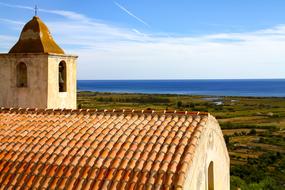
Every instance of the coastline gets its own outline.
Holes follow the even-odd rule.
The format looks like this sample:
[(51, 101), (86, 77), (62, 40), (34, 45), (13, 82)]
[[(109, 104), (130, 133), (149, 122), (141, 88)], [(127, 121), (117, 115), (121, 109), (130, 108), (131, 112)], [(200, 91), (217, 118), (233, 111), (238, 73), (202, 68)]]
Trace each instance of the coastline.
[(217, 98), (226, 98), (224, 97), (233, 98), (272, 98), (281, 99), (285, 99), (285, 96), (253, 96), (247, 95), (249, 96), (231, 95), (215, 95), (197, 94), (188, 94), (170, 93), (154, 93), (136, 92), (125, 92), (109, 91), (105, 91), (87, 90), (83, 90), (77, 89), (77, 92), (80, 93), (96, 93), (105, 94), (124, 95), (145, 95), (164, 96), (183, 96), (198, 97), (202, 97), (206, 98), (210, 97)]
[(254, 97), (285, 97), (285, 79), (231, 79), (207, 80), (205, 79), (201, 80), (195, 79), (197, 80), (77, 80), (78, 91), (85, 91), (119, 93), (133, 93), (137, 94), (178, 95), (198, 95), (213, 96)]

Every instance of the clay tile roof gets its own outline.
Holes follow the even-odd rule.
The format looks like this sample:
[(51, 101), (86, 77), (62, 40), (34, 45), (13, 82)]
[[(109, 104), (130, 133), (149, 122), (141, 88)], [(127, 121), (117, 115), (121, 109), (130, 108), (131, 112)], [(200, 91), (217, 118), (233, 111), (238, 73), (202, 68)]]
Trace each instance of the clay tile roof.
[(21, 33), (20, 37), (18, 41), (12, 48), (9, 52), (10, 53), (49, 53), (64, 54), (64, 52), (56, 43), (53, 39), (49, 30), (47, 26), (43, 23), (39, 17), (36, 16), (26, 24), (23, 29)]
[(6, 189), (96, 189), (181, 189), (192, 161), (200, 135), (205, 127), (209, 116), (207, 113), (189, 112), (178, 113), (168, 112), (108, 111), (78, 110), (52, 110), (10, 109), (0, 108), (0, 187)]

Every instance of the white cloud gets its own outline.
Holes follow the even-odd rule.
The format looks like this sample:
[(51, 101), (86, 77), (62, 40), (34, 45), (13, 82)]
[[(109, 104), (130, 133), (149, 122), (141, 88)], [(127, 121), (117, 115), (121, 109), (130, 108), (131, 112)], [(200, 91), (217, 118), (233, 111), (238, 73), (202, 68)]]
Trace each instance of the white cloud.
[[(155, 34), (146, 34), (135, 29), (122, 27), (89, 18), (81, 14), (60, 10), (48, 10), (49, 13), (63, 16), (68, 19), (64, 21), (51, 20), (46, 22), (53, 34), (56, 40), (67, 52), (79, 55), (78, 75), (79, 79), (180, 79), (203, 78), (284, 78), (285, 68), (285, 25), (281, 25), (274, 27), (253, 32), (239, 33), (226, 33), (211, 35), (207, 35), (195, 37), (191, 36), (170, 36)], [(9, 49), (13, 44), (9, 40), (4, 43)], [(0, 40), (5, 40), (5, 38), (0, 37)]]
[[(224, 34), (196, 37), (169, 37), (153, 36), (143, 37), (145, 41), (124, 41), (120, 38), (110, 42), (98, 43), (94, 46), (82, 51), (78, 51), (81, 56), (81, 65), (79, 68), (79, 77), (87, 79), (97, 78), (102, 79), (126, 79), (130, 78), (134, 79), (141, 78), (145, 79), (150, 78), (154, 79), (167, 78), (185, 79), (190, 78), (284, 78), (285, 66), (285, 33), (281, 33), (273, 28), (271, 34), (265, 33), (258, 31), (254, 33)], [(277, 32), (279, 36), (274, 35)]]
[(15, 43), (17, 39), (15, 36), (5, 35), (1, 35), (0, 33), (0, 52), (5, 52), (9, 51), (9, 47), (10, 49), (14, 43)]
[(20, 5), (9, 4), (1, 2), (0, 1), (0, 5), (12, 8), (16, 8), (30, 10), (34, 10), (34, 8), (32, 7)]
[[(38, 11), (48, 13), (54, 14), (65, 17), (72, 20), (88, 21), (89, 19), (85, 16), (81, 14), (75, 12), (63, 10), (56, 10), (42, 9), (38, 9)], [(19, 5), (11, 4), (0, 2), (0, 5), (3, 6), (11, 8), (23, 9), (28, 10), (33, 10), (34, 12), (35, 8), (34, 7)]]
[(59, 15), (67, 18), (73, 20), (83, 21), (87, 22), (89, 19), (85, 16), (81, 14), (76, 13), (71, 11), (59, 10), (51, 10), (43, 9), (39, 9), (39, 11), (53, 14)]
[(1, 22), (14, 25), (23, 25), (26, 23), (19, 21), (12, 20), (10, 19), (0, 18), (0, 22)]

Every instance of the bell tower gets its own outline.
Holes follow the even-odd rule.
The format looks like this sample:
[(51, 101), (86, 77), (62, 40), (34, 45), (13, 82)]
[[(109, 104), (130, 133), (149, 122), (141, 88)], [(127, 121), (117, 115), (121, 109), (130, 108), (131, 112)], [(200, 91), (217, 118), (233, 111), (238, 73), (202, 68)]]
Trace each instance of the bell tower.
[(0, 107), (43, 108), (51, 108), (56, 109), (60, 108), (73, 109), (77, 108), (76, 101), (76, 62), (78, 57), (74, 55), (67, 55), (56, 43), (53, 39), (49, 30), (39, 17), (35, 16), (24, 27), (18, 41), (7, 54), (0, 54)]

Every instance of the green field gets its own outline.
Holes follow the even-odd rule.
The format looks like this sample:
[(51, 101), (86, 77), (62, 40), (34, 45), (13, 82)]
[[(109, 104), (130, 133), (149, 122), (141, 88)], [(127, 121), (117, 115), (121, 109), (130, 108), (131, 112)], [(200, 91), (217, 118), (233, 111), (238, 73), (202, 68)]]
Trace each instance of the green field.
[(231, 159), (231, 189), (237, 189), (237, 187), (244, 189), (285, 189), (285, 98), (224, 97), (202, 96), (172, 95), (156, 95), (134, 94), (101, 93), (93, 92), (78, 92), (78, 107), (86, 109), (123, 109), (148, 110), (171, 110), (204, 111), (209, 112), (218, 119), (223, 131)]

